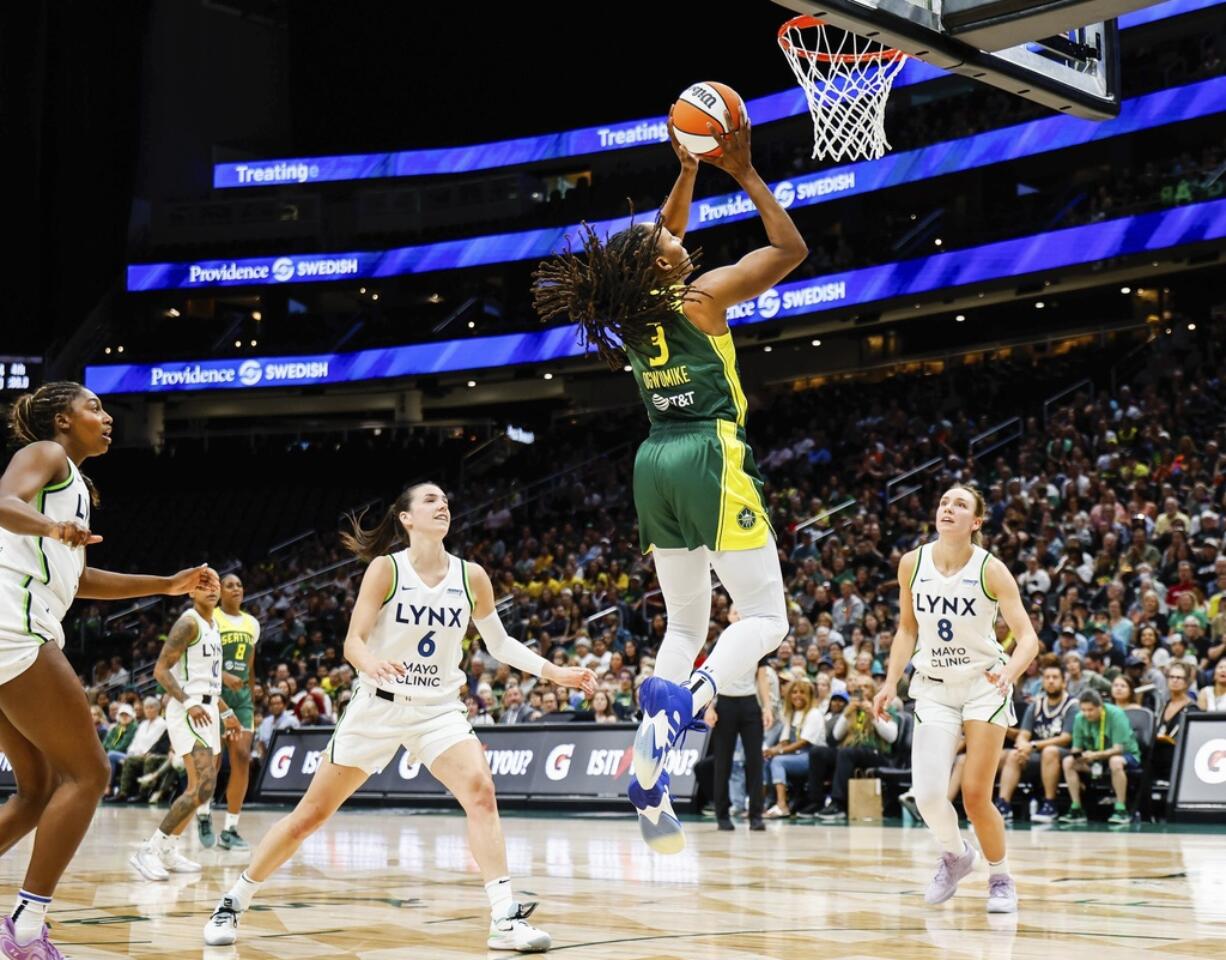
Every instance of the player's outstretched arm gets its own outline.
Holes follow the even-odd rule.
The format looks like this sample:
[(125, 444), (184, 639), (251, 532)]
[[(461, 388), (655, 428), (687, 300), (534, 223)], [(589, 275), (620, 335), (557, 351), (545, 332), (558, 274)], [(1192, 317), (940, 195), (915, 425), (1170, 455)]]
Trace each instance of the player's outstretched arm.
[(206, 563), (196, 567), (188, 568), (170, 576), (119, 573), (88, 567), (84, 569), (78, 584), (77, 596), (82, 599), (116, 600), (137, 598), (155, 595), (175, 596), (188, 594), (198, 589), (207, 589), (211, 586), (217, 586), (217, 574)]
[(559, 667), (547, 661), (507, 634), (496, 610), (492, 584), (485, 570), (478, 564), (466, 562), (468, 579), (474, 593), (473, 621), (489, 653), (498, 660), (521, 672), (527, 672), (562, 686), (582, 689), (588, 697), (595, 693), (596, 677), (591, 669), (575, 667)]
[(374, 627), (380, 610), (385, 603), (392, 599), (394, 581), (391, 557), (382, 556), (374, 559), (368, 567), (363, 577), (345, 641), (343, 650), (346, 660), (358, 671), (377, 681), (393, 682), (407, 673), (404, 664), (380, 660), (371, 653), (366, 642)]
[(769, 245), (752, 251), (735, 264), (717, 268), (703, 274), (693, 282), (692, 289), (704, 295), (687, 301), (686, 315), (708, 334), (714, 326), (725, 327), (725, 310), (735, 304), (758, 296), (781, 281), (806, 259), (808, 252), (807, 244), (790, 216), (776, 200), (771, 190), (753, 167), (750, 156), (750, 127), (747, 123), (725, 135), (712, 127), (710, 133), (720, 142), (723, 152), (720, 157), (705, 159), (734, 177), (756, 207), (766, 230)]
[(679, 239), (683, 238), (688, 228), (688, 220), (691, 207), (699, 160), (676, 138), (671, 109), (667, 125), (671, 145), (681, 165), (681, 171), (667, 199), (661, 208), (660, 215), (666, 229)]

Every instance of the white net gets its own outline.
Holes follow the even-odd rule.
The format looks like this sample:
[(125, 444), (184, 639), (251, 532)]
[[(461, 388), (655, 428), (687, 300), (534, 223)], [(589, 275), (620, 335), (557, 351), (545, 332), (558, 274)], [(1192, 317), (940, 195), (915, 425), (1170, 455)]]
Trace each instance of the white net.
[(779, 31), (778, 42), (807, 98), (814, 128), (814, 145), (812, 157), (835, 160), (878, 159), (889, 149), (884, 126), (885, 107), (893, 82), (906, 60), (904, 53), (811, 17), (797, 17), (787, 22)]

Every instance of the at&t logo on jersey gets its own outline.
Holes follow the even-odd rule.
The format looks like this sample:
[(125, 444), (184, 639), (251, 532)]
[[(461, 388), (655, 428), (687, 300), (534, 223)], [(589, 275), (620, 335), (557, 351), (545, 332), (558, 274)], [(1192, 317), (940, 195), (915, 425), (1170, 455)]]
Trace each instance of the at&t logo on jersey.
[(656, 393), (651, 394), (652, 405), (662, 413), (670, 408), (684, 408), (693, 405), (695, 392), (691, 390), (684, 393), (667, 396)]

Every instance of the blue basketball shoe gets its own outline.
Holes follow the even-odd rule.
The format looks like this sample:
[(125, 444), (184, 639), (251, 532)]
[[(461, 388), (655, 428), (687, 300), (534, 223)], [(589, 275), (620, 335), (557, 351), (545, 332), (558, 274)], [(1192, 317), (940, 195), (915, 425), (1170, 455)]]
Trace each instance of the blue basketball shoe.
[(660, 776), (656, 784), (649, 790), (644, 790), (632, 775), (627, 793), (638, 814), (640, 833), (645, 843), (655, 852), (663, 854), (677, 854), (685, 848), (685, 839), (681, 825), (673, 810), (668, 790), (669, 776), (665, 770)]
[(694, 717), (693, 698), (689, 688), (656, 676), (650, 676), (642, 684), (639, 691), (639, 702), (643, 717), (635, 737), (633, 752), (633, 772), (635, 778), (645, 791), (654, 787), (663, 770), (666, 755), (686, 729), (706, 730), (706, 724)]

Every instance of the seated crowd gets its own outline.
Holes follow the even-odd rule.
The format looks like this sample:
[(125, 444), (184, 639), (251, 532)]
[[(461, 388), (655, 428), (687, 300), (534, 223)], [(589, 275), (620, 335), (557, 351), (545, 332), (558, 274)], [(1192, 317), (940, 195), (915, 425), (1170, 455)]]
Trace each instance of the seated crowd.
[[(1084, 815), (1080, 799), (1084, 783), (1102, 781), (1121, 804), (1128, 770), (1144, 761), (1158, 780), (1167, 776), (1184, 717), (1197, 710), (1226, 710), (1226, 556), (1222, 548), (1226, 502), (1226, 387), (1200, 340), (1158, 338), (1140, 375), (1112, 395), (1078, 393), (1043, 422), (1029, 416), (1019, 439), (981, 462), (967, 456), (967, 440), (1001, 415), (1027, 413), (1043, 401), (1040, 393), (1023, 412), (995, 369), (957, 368), (941, 377), (907, 377), (766, 394), (755, 405), (764, 415), (756, 434), (788, 592), (789, 635), (764, 665), (774, 726), (764, 748), (775, 817), (798, 811), (833, 820), (846, 815), (849, 781), (857, 769), (904, 765), (905, 693), (885, 721), (867, 711), (885, 670), (897, 616), (897, 563), (904, 552), (931, 537), (934, 495), (943, 484), (974, 479), (986, 493), (985, 544), (1014, 569), (1044, 651), (1014, 692), (1020, 720), (1001, 762), (1000, 807), (1009, 809), (1021, 781), (1042, 790), (1035, 819), (1055, 819), (1060, 781), (1067, 783), (1073, 821)], [(474, 725), (550, 721), (626, 722), (636, 715), (636, 689), (651, 671), (667, 626), (650, 559), (639, 554), (629, 483), (631, 450), (576, 470), (531, 501), (489, 480), (490, 508), (454, 528), (448, 549), (487, 567), (509, 631), (555, 662), (591, 666), (601, 681), (593, 698), (518, 675), (488, 654), (473, 633), (465, 657), (469, 715)], [(329, 571), (251, 595), (246, 607), (264, 626), (257, 657), (255, 756), (264, 757), (276, 729), (335, 724), (351, 698), (355, 674), (340, 655), (361, 572), (327, 539), (312, 543), (310, 564), (296, 557), (286, 566)], [(99, 646), (125, 644), (127, 653), (99, 662), (85, 682), (116, 774), (114, 796), (156, 799), (165, 743), (156, 736), (157, 703), (147, 676), (173, 612), (164, 606), (135, 615)], [(1086, 354), (1006, 370), (1051, 393), (1083, 375), (1099, 357)], [(1123, 712), (1144, 706), (1156, 714), (1154, 748), (1143, 758)], [(936, 456), (945, 462), (902, 496), (889, 496), (886, 480)], [(730, 619), (729, 598), (715, 589), (705, 656)], [(260, 582), (277, 582), (277, 570), (261, 560)], [(967, 396), (982, 413), (976, 420), (963, 413)], [(1002, 622), (997, 635), (1007, 650), (1014, 640)]]

